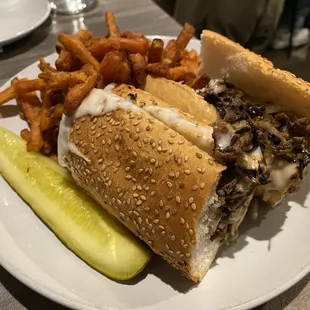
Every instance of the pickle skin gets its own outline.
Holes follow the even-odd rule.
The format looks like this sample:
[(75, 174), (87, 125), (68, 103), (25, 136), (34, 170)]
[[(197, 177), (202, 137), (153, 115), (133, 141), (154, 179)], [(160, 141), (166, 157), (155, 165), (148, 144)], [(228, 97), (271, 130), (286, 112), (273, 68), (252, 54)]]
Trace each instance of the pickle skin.
[[(12, 188), (30, 207), (34, 212), (67, 248), (91, 267), (112, 280), (124, 281), (132, 279), (144, 269), (152, 255), (150, 250), (120, 223), (116, 219), (112, 218), (91, 198), (75, 184), (68, 170), (59, 166), (52, 160), (38, 153), (26, 151), (25, 143), (20, 137), (0, 126), (0, 174)], [(63, 208), (68, 201), (64, 200), (55, 202), (46, 193), (54, 194), (55, 188), (63, 191), (68, 190), (74, 192), (71, 196), (71, 208), (68, 208), (69, 212)], [(100, 256), (112, 254), (104, 251), (113, 251), (118, 247), (119, 257), (119, 267), (115, 261), (107, 262), (115, 268), (111, 271), (104, 263), (100, 264)], [(62, 224), (70, 224), (73, 228), (77, 226), (76, 231), (67, 232), (62, 235)], [(45, 216), (46, 212), (38, 200), (41, 195), (48, 203), (48, 216)], [(42, 166), (44, 177), (37, 175), (37, 181), (35, 176), (38, 165)], [(44, 182), (55, 175), (55, 184), (48, 183), (42, 185)], [(90, 242), (85, 242), (78, 246), (79, 238), (89, 238)], [(85, 222), (84, 228), (79, 222), (85, 218), (90, 218), (94, 221)], [(68, 220), (72, 222), (58, 224), (59, 214), (64, 217), (59, 221)], [(76, 209), (73, 205), (77, 200), (82, 208)], [(106, 234), (99, 238), (95, 233), (101, 233), (101, 229)], [(127, 256), (132, 264), (126, 264)], [(102, 249), (97, 247), (103, 243)], [(99, 250), (94, 252), (91, 248), (94, 243), (93, 250)]]

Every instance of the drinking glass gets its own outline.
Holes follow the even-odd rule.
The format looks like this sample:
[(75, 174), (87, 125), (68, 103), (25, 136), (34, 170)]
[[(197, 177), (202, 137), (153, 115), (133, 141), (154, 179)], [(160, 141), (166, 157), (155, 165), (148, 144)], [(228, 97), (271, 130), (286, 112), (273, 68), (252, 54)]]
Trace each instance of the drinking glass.
[(95, 5), (96, 4), (96, 0), (50, 0), (51, 5), (54, 10), (59, 14), (68, 15), (77, 14), (91, 10)]

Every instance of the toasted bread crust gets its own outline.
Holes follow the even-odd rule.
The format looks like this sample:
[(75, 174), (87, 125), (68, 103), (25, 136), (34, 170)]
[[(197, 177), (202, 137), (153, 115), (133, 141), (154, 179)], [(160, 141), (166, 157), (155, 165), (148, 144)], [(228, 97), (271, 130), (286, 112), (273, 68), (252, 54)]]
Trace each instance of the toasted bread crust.
[(240, 45), (219, 34), (207, 30), (203, 30), (201, 37), (202, 50), (201, 48), (202, 64), (199, 73), (208, 75), (211, 78), (225, 78), (231, 83), (242, 90), (249, 95), (254, 97), (261, 101), (268, 102), (285, 107), (288, 110), (292, 110), (299, 114), (310, 118), (310, 84), (289, 72), (274, 68), (273, 64), (268, 60), (244, 48)]
[(128, 227), (131, 231), (148, 244), (156, 252), (190, 279), (194, 281), (200, 281), (204, 275), (192, 268), (192, 253), (197, 241), (196, 230), (196, 221), (214, 189), (222, 172), (225, 168), (217, 163), (208, 155), (171, 129), (160, 122), (141, 109), (141, 113), (134, 113), (119, 109), (99, 117), (84, 117), (75, 121), (72, 130), (70, 140), (91, 162), (87, 162), (76, 154), (69, 153), (68, 158), (72, 173), (78, 184), (82, 187), (104, 208)]

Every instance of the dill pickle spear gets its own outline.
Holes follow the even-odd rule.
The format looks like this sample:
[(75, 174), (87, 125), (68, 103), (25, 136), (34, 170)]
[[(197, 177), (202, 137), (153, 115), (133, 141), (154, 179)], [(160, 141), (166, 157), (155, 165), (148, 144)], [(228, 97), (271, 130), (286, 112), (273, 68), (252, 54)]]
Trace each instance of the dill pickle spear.
[(151, 256), (151, 251), (120, 223), (111, 217), (91, 198), (75, 184), (69, 172), (50, 159), (36, 152), (27, 152), (24, 141), (18, 136), (4, 128), (0, 127), (0, 174), (32, 209), (37, 215), (54, 233), (63, 243), (67, 247), (90, 266), (111, 279), (118, 280), (129, 280), (139, 273), (147, 264)]

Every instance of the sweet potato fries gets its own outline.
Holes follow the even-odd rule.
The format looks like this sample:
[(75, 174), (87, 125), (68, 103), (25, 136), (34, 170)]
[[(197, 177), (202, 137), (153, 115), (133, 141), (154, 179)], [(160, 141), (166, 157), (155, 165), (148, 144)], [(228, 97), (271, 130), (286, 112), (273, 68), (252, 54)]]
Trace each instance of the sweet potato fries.
[(37, 79), (31, 80), (14, 78), (11, 82), (11, 86), (0, 93), (0, 105), (13, 99), (17, 100), (21, 118), (27, 121), (30, 129), (24, 129), (20, 134), (27, 142), (27, 150), (32, 151), (38, 151), (49, 156), (55, 156), (57, 152), (57, 142), (59, 122), (63, 113), (69, 116), (73, 114), (93, 87), (103, 88), (110, 83), (127, 83), (143, 89), (147, 74), (164, 77), (192, 85), (197, 80), (196, 73), (200, 62), (200, 58), (195, 50), (187, 51), (186, 46), (196, 31), (190, 24), (185, 24), (177, 39), (169, 41), (165, 48), (163, 40), (157, 38), (151, 41), (141, 34), (130, 31), (120, 32), (113, 13), (107, 12), (105, 18), (106, 25), (108, 29), (107, 35), (100, 38), (94, 37), (92, 32), (88, 30), (80, 30), (74, 35), (61, 33), (57, 36), (59, 42), (56, 46), (58, 57), (55, 63), (56, 69), (41, 58), (38, 65), (41, 72)]

